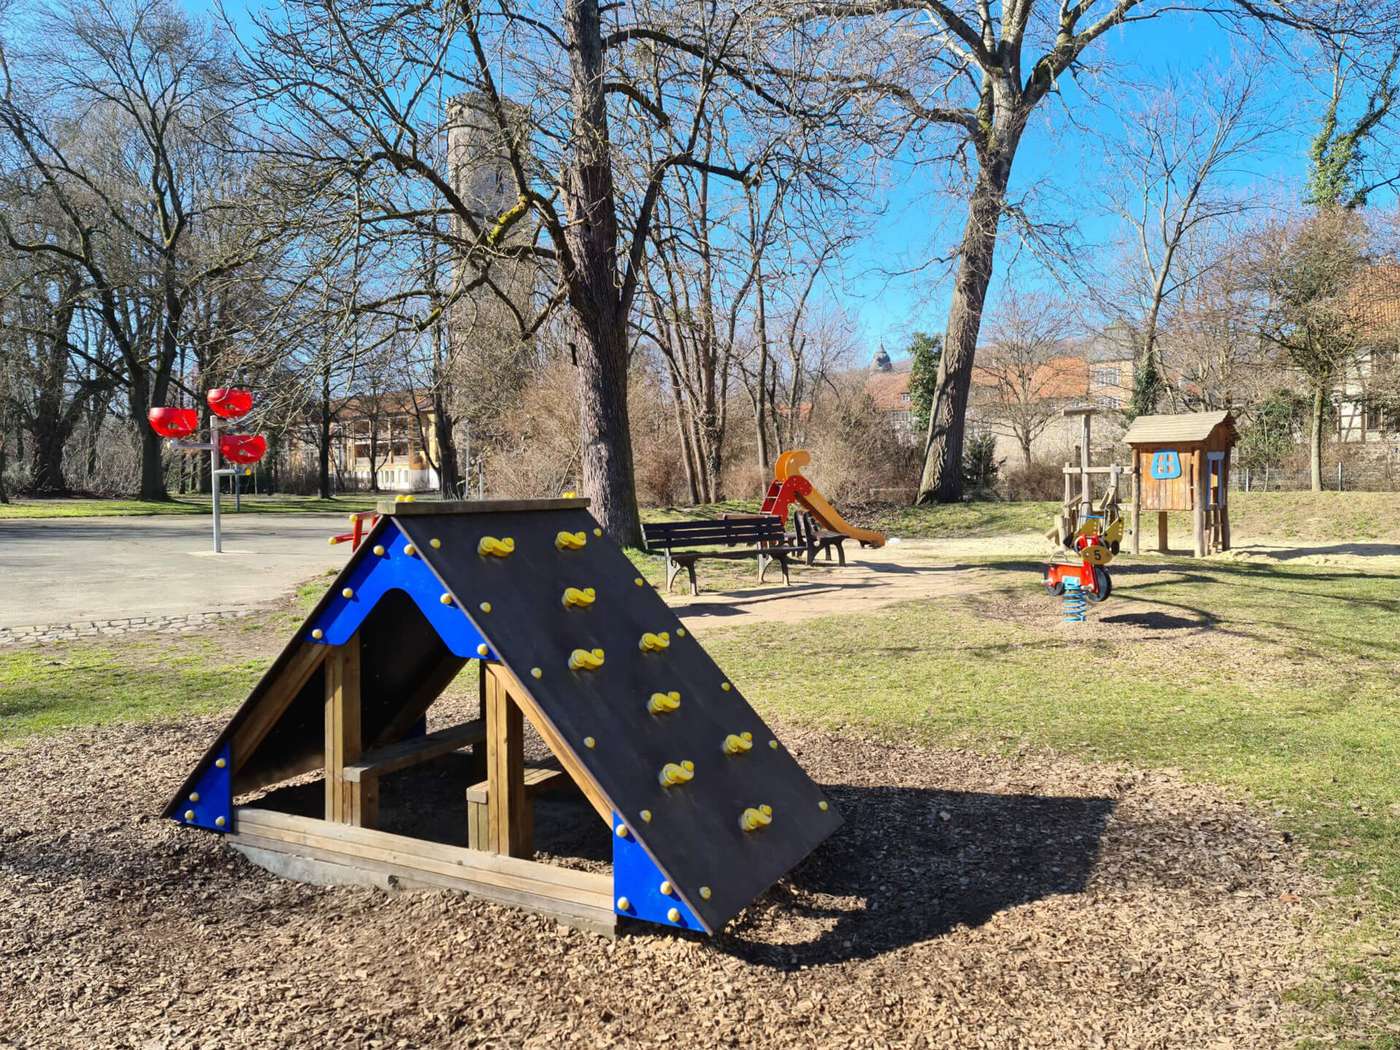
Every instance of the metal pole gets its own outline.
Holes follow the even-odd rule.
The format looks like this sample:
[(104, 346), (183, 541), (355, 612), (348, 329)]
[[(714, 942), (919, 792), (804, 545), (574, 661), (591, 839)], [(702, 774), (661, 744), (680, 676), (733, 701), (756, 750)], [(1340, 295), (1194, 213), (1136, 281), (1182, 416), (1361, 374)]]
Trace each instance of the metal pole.
[(233, 476), (233, 486), (235, 498), (235, 512), (241, 512), (241, 471), (236, 471)]
[(213, 548), (215, 553), (222, 553), (221, 538), (220, 497), (219, 474), (220, 465), (219, 442), (219, 417), (211, 413), (210, 435), (211, 439), (210, 459), (211, 469)]

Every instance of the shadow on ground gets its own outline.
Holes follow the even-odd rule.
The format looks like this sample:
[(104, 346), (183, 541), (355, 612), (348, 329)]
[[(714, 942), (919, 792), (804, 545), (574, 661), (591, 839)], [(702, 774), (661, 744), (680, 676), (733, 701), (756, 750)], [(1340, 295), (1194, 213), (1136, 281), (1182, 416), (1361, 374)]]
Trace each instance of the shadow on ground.
[[(715, 939), (721, 949), (754, 964), (788, 970), (874, 957), (944, 935), (959, 927), (980, 925), (1003, 910), (1055, 895), (1082, 892), (1093, 867), (1114, 802), (1107, 798), (1008, 795), (900, 787), (832, 785), (825, 787), (846, 821), (838, 832)], [(463, 791), (480, 773), (470, 755), (460, 753), (385, 779), (382, 787), (380, 829), (460, 846), (467, 841)], [(541, 861), (604, 871), (612, 858), (610, 832), (580, 795), (568, 791), (536, 802), (535, 843)], [(324, 788), (319, 781), (277, 789), (259, 800), (259, 806), (320, 817)], [(769, 918), (809, 935), (807, 940), (771, 940), (767, 927)], [(638, 925), (636, 931), (653, 937), (656, 927)]]
[[(946, 934), (958, 927), (981, 925), (1003, 910), (1055, 895), (1084, 891), (1114, 804), (1113, 799), (951, 792), (919, 788), (837, 786), (827, 788), (847, 821), (840, 831), (717, 940), (723, 949), (748, 962), (788, 970), (873, 957)], [(764, 937), (765, 914), (776, 907), (788, 917), (807, 918), (810, 939), (777, 945)]]

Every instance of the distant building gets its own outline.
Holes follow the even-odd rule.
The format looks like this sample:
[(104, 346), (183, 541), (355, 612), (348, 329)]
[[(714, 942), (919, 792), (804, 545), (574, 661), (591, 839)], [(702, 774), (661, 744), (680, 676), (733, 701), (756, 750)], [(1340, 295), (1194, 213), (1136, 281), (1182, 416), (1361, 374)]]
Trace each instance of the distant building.
[(893, 362), (882, 344), (874, 357), (865, 385), (865, 391), (876, 408), (891, 425), (897, 435), (903, 440), (913, 443), (923, 438), (914, 431), (910, 385), (912, 374), (912, 359)]
[[(430, 491), (438, 488), (438, 473), (433, 464), (439, 462), (435, 431), (435, 419), (430, 399), (403, 392), (390, 392), (375, 396), (346, 398), (333, 403), (334, 420), (331, 426), (330, 456), (333, 486), (339, 491), (370, 490), (376, 487), (383, 492), (404, 493)], [(287, 446), (288, 465), (294, 473), (311, 473), (318, 469), (319, 450), (314, 435), (317, 425), (309, 418), (303, 427), (290, 433)]]
[(1359, 312), (1364, 319), (1360, 350), (1354, 366), (1348, 370), (1341, 384), (1338, 409), (1338, 436), (1344, 441), (1387, 445), (1391, 450), (1400, 453), (1400, 264), (1386, 263), (1371, 268), (1364, 276), (1354, 294), (1361, 300)]

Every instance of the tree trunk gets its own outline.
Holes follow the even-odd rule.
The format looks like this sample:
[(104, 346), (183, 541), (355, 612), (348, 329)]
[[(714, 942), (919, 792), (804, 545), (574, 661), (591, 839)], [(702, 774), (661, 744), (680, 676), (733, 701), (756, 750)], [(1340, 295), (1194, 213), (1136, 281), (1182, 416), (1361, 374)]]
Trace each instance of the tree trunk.
[(1323, 434), (1327, 391), (1323, 384), (1316, 382), (1313, 392), (1313, 401), (1311, 413), (1310, 458), (1311, 491), (1322, 492), (1322, 456)]
[(766, 318), (766, 293), (761, 264), (756, 264), (755, 271), (756, 318), (755, 325), (755, 336), (759, 349), (758, 379), (756, 387), (757, 395), (754, 401), (757, 454), (761, 479), (767, 479), (774, 462), (769, 445), (766, 390), (766, 374), (768, 370), (769, 352)]
[(150, 381), (144, 370), (135, 370), (128, 391), (128, 401), (132, 420), (138, 431), (140, 442), (140, 479), (139, 498), (143, 500), (166, 500), (168, 496), (165, 485), (163, 463), (163, 440), (150, 426), (147, 419), (148, 411), (152, 404)]
[(960, 257), (930, 415), (924, 466), (916, 502), (955, 502), (963, 497), (962, 463), (966, 413), (977, 342), (987, 290), (991, 278), (999, 218), (1003, 208), (1015, 146), (1014, 141), (982, 159), (959, 252)]
[(581, 435), (581, 485), (592, 501), (592, 513), (615, 542), (625, 546), (639, 546), (642, 536), (635, 487), (627, 398), (627, 318), (617, 278), (618, 229), (604, 88), (605, 76), (599, 7), (596, 0), (566, 0), (564, 16), (569, 47), (571, 101), (573, 106), (572, 159), (565, 174), (568, 222), (565, 234), (572, 272), (565, 273), (577, 340)]
[(439, 477), (439, 490), (441, 497), (449, 499), (457, 498), (461, 475), (453, 430), (453, 420), (447, 408), (445, 399), (435, 392), (433, 400), (434, 408), (434, 427), (437, 450), (437, 469)]
[(31, 446), (31, 488), (35, 495), (62, 495), (68, 491), (64, 475), (64, 457), (65, 447), (73, 427), (71, 422), (65, 422), (60, 406), (47, 397), (41, 397), (30, 427), (33, 440)]
[(640, 546), (641, 528), (636, 496), (627, 402), (625, 326), (620, 318), (616, 323), (600, 325), (593, 331), (580, 330), (579, 363), (580, 418), (582, 435), (581, 478), (582, 490), (590, 496), (592, 513), (616, 543), (626, 546)]

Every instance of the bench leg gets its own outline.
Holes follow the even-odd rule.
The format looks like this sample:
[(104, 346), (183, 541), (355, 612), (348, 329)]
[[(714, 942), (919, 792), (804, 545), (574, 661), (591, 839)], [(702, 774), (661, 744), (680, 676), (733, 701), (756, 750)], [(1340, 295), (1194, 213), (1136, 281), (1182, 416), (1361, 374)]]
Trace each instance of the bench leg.
[(686, 563), (690, 588), (690, 592), (692, 596), (698, 596), (699, 590), (694, 560)]
[(760, 554), (757, 559), (759, 572), (758, 573), (758, 579), (761, 584), (765, 582), (766, 570), (771, 559), (764, 555)]
[(667, 592), (670, 594), (673, 588), (674, 581), (680, 570), (681, 565), (672, 559), (669, 551), (666, 551)]
[(843, 567), (846, 565), (846, 562), (843, 543), (838, 543), (834, 545), (838, 555), (838, 564)]
[(505, 679), (488, 664), (485, 703), (487, 758), (487, 844), (490, 851), (514, 857), (529, 857), (533, 855), (532, 824), (524, 789), (523, 718), (521, 710), (508, 693)]

